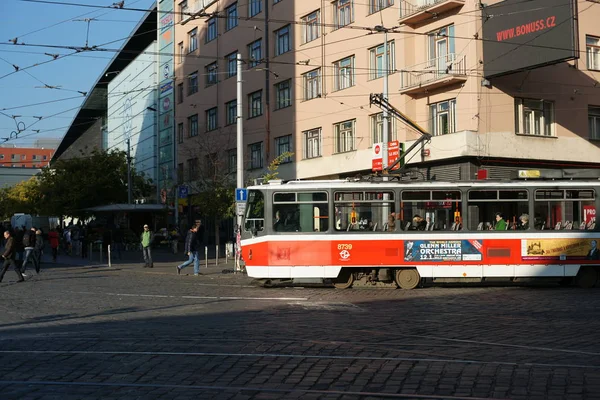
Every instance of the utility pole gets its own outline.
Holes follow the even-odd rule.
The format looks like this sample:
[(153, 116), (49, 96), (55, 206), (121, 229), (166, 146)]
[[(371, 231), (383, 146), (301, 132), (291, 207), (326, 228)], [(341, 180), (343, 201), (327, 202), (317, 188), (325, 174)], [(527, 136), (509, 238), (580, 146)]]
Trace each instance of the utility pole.
[[(242, 98), (243, 100), (242, 87), (242, 58), (240, 53), (238, 51), (237, 58), (237, 116), (237, 133), (236, 137), (237, 159), (237, 188), (241, 188), (244, 187), (243, 167), (243, 114), (243, 105)], [(238, 215), (236, 209), (236, 220), (238, 229), (241, 229), (242, 217)]]
[(270, 157), (270, 138), (271, 140), (270, 124), (270, 63), (269, 26), (269, 1), (265, 1), (265, 17), (264, 26), (265, 48), (265, 91), (266, 129), (265, 152), (265, 161), (266, 165), (269, 165)]
[[(383, 122), (383, 135), (382, 142), (383, 140), (382, 151), (382, 171), (386, 171), (388, 164), (388, 153), (389, 131), (389, 115), (388, 110), (384, 108), (382, 116)], [(384, 65), (384, 72), (383, 95), (384, 99), (388, 101), (388, 82), (389, 78), (388, 61), (388, 48), (387, 29), (383, 27), (384, 31), (384, 57), (383, 61)]]
[(128, 204), (131, 205), (132, 203), (132, 190), (131, 169), (131, 163), (132, 159), (131, 158), (130, 139), (128, 136), (127, 141), (127, 177), (128, 199)]

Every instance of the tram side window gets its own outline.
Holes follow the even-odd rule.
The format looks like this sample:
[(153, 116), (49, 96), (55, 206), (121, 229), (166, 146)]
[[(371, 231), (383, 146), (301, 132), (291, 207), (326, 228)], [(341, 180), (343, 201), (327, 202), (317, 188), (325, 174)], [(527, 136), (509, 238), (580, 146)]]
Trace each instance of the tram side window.
[(566, 190), (560, 189), (545, 190), (540, 189), (535, 192), (534, 220), (536, 229), (545, 230), (590, 230), (595, 229), (595, 191), (592, 189), (570, 189)]
[[(467, 208), (468, 216), (467, 220), (469, 230), (493, 230), (497, 231), (524, 230), (532, 228), (533, 222), (529, 215), (528, 194), (527, 190), (507, 190), (485, 189), (469, 190)], [(498, 212), (502, 219), (495, 217)]]
[(265, 206), (263, 193), (259, 190), (250, 190), (248, 193), (247, 207), (245, 219), (245, 230), (248, 231), (254, 231), (252, 230), (261, 231), (264, 229), (264, 210)]
[(461, 214), (461, 191), (448, 191), (442, 190), (430, 191), (426, 190), (412, 191), (402, 191), (401, 210), (397, 217), (397, 222), (400, 226), (402, 230), (408, 231), (437, 230), (461, 230), (463, 222)]
[(328, 201), (326, 192), (287, 192), (273, 194), (273, 230), (277, 232), (326, 232), (329, 228)]
[(335, 231), (341, 231), (382, 232), (391, 232), (395, 231), (397, 226), (393, 192), (364, 192), (335, 192)]

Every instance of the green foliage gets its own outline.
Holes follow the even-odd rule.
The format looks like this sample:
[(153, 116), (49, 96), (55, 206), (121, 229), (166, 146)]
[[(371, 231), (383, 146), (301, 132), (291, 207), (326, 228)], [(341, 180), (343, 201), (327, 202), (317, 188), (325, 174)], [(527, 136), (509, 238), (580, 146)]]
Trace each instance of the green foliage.
[(271, 162), (267, 168), (268, 172), (263, 176), (263, 183), (267, 183), (271, 180), (277, 179), (279, 173), (278, 169), (285, 159), (290, 158), (295, 154), (292, 152), (284, 152), (274, 159)]
[(29, 179), (29, 180), (17, 183), (15, 186), (7, 188), (0, 189), (0, 216), (3, 218), (8, 218), (15, 214), (20, 212), (28, 214), (37, 215), (39, 211), (40, 200), (39, 181), (36, 176)]

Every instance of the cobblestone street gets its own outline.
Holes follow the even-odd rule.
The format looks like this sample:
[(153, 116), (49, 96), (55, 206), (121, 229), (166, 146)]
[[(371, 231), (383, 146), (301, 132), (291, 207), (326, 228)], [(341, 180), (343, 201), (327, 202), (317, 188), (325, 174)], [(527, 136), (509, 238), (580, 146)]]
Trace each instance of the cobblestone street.
[(326, 288), (261, 288), (251, 285), (251, 279), (242, 274), (222, 273), (232, 264), (202, 268), (203, 276), (176, 275), (175, 263), (165, 258), (146, 270), (139, 264), (92, 265), (51, 265), (22, 284), (15, 283), (15, 274), (10, 270), (0, 285), (0, 396), (4, 399), (358, 399), (401, 398), (428, 399), (600, 399), (600, 291), (552, 286), (520, 287), (431, 287), (411, 291), (354, 289), (343, 291)]

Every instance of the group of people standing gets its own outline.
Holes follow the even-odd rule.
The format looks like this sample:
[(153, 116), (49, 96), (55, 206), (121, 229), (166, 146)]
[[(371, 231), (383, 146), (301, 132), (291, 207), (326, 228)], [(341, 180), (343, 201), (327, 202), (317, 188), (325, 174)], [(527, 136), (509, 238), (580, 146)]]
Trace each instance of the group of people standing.
[(4, 240), (4, 250), (2, 253), (2, 267), (0, 273), (0, 283), (2, 280), (7, 270), (12, 266), (18, 278), (18, 282), (23, 282), (25, 277), (28, 277), (25, 273), (27, 264), (31, 261), (37, 274), (41, 272), (41, 257), (44, 246), (44, 242), (41, 230), (34, 227), (28, 230), (25, 227), (12, 230), (11, 229), (5, 230), (3, 234)]

